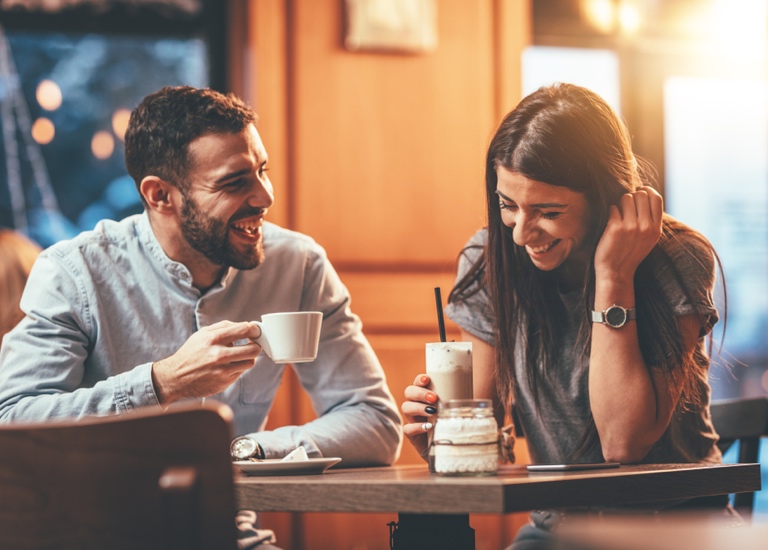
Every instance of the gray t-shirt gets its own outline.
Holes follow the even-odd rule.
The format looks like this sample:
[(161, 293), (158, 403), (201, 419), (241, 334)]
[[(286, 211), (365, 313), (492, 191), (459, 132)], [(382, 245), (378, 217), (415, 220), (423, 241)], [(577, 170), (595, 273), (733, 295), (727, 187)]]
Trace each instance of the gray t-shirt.
[[(582, 439), (590, 414), (588, 383), (589, 356), (573, 351), (582, 349), (578, 338), (579, 316), (584, 314), (578, 304), (578, 293), (559, 294), (567, 312), (564, 326), (556, 334), (556, 348), (552, 356), (555, 367), (538, 385), (540, 415), (536, 410), (532, 393), (526, 382), (525, 364), (519, 359), (514, 366), (517, 383), (515, 407), (525, 433), (532, 461), (536, 463), (557, 463), (569, 461)], [(666, 243), (665, 248), (681, 277), (674, 276), (668, 266), (655, 266), (652, 274), (659, 282), (676, 315), (700, 314), (706, 321), (699, 343), (702, 352), (696, 356), (705, 364), (698, 382), (707, 405), (690, 411), (676, 410), (668, 428), (642, 462), (651, 463), (721, 462), (721, 455), (716, 445), (717, 437), (710, 418), (708, 405), (710, 390), (706, 375), (709, 361), (705, 348), (705, 337), (719, 318), (713, 300), (715, 268), (713, 255), (698, 240), (684, 234)], [(461, 301), (455, 301), (446, 307), (446, 315), (466, 331), (493, 346), (496, 342), (497, 330), (488, 292), (484, 285), (475, 293)], [(479, 256), (487, 241), (487, 229), (482, 229), (471, 238), (460, 258), (457, 280), (461, 279)], [(600, 449), (596, 448), (579, 460), (584, 462), (598, 462), (603, 460)]]

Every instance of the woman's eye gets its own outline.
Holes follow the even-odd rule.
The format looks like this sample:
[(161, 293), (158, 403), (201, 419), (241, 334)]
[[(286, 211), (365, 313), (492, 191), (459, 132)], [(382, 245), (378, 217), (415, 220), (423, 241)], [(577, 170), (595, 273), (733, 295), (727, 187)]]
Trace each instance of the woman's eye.
[(556, 219), (560, 216), (561, 212), (545, 212), (547, 213), (542, 213), (541, 215), (544, 219), (551, 220)]
[(502, 201), (500, 201), (499, 205), (501, 210), (510, 210), (514, 208), (514, 206), (509, 204), (507, 204)]

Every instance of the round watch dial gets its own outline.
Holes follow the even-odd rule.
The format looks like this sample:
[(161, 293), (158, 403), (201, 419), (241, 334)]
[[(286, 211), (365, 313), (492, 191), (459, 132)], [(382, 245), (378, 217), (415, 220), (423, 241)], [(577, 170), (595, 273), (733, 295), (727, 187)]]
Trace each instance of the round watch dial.
[(232, 457), (237, 460), (246, 460), (255, 454), (256, 450), (256, 441), (249, 437), (239, 437), (232, 441), (230, 451)]
[(615, 328), (619, 328), (625, 324), (627, 320), (627, 313), (625, 309), (619, 306), (612, 306), (605, 311), (605, 323)]

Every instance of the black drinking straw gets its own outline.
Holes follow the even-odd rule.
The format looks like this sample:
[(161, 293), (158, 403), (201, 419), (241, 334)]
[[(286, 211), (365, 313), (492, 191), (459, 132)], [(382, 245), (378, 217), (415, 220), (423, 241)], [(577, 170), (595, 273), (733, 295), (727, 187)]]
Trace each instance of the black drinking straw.
[(434, 290), (435, 294), (436, 307), (437, 311), (438, 322), (440, 337), (440, 342), (446, 342), (446, 338), (444, 318), (442, 304), (440, 287), (436, 287)]

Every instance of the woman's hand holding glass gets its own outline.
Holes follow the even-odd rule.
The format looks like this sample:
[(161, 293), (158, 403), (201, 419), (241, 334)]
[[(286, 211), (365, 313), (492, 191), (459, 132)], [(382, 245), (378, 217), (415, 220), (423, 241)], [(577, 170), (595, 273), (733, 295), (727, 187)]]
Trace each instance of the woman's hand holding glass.
[(401, 406), (401, 410), (405, 418), (404, 433), (410, 442), (425, 461), (427, 460), (429, 449), (428, 431), (433, 427), (429, 417), (437, 413), (438, 396), (432, 391), (427, 388), (431, 379), (425, 374), (419, 374), (413, 384), (407, 387), (404, 392), (405, 400)]

